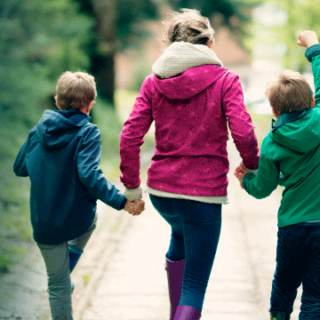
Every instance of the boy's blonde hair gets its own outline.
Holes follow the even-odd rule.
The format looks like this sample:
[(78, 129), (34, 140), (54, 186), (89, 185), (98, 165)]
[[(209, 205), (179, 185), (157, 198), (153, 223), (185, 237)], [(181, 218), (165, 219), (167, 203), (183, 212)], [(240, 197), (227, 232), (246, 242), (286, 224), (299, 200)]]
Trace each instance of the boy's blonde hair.
[(300, 73), (290, 70), (284, 70), (278, 78), (274, 79), (268, 83), (267, 87), (266, 94), (274, 111), (279, 114), (291, 112), (296, 111), (300, 111), (311, 108), (311, 102), (313, 95), (312, 89), (304, 77)]
[(74, 72), (67, 71), (61, 75), (58, 81), (56, 89), (56, 93), (57, 103), (62, 110), (75, 110), (80, 109), (87, 106), (91, 101), (94, 101), (97, 95), (95, 82), (94, 77), (86, 73), (82, 72)]
[(181, 9), (182, 13), (178, 12), (173, 12), (173, 18), (169, 21), (165, 23), (168, 25), (166, 35), (165, 42), (169, 44), (180, 41), (187, 42), (194, 44), (200, 44), (207, 45), (211, 39), (213, 42), (213, 38), (215, 31), (211, 26), (208, 18), (202, 16), (198, 10), (192, 9)]

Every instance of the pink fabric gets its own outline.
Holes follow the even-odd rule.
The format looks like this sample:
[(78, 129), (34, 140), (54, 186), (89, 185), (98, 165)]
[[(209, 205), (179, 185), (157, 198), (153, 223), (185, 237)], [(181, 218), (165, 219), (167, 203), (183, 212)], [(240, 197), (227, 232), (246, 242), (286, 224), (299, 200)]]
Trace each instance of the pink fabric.
[(147, 77), (142, 86), (129, 119), (125, 122), (120, 139), (121, 173), (121, 181), (128, 188), (134, 188), (140, 186), (140, 148), (143, 142), (143, 138), (153, 121), (155, 121), (156, 133), (155, 137), (156, 143), (155, 151), (148, 173), (147, 185), (151, 188), (172, 193), (200, 196), (225, 196), (227, 192), (227, 175), (229, 168), (226, 146), (228, 135), (227, 123), (231, 134), (245, 166), (250, 169), (258, 169), (259, 150), (253, 124), (243, 102), (243, 93), (238, 76), (219, 66), (213, 65), (204, 65), (199, 67), (190, 68), (178, 76), (167, 79), (161, 79), (154, 75)]

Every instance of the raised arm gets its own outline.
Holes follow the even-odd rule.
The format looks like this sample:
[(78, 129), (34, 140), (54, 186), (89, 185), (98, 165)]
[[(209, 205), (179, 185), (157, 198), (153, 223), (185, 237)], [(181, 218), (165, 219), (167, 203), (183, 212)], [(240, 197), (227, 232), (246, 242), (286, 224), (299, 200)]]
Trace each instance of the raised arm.
[(311, 62), (314, 79), (315, 89), (315, 99), (317, 104), (320, 103), (320, 46), (317, 34), (313, 31), (307, 30), (309, 31), (304, 31), (299, 34), (297, 44), (301, 46), (306, 47), (307, 49), (305, 53), (306, 58)]

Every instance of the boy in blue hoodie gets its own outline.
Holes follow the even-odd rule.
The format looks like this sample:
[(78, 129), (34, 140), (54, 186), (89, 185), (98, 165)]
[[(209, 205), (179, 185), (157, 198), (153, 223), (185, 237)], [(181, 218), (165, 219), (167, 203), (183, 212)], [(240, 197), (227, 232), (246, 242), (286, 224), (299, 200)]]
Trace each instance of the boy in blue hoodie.
[(143, 200), (128, 201), (120, 191), (105, 178), (99, 166), (101, 151), (100, 132), (97, 126), (90, 123), (89, 113), (94, 104), (96, 96), (96, 87), (94, 79), (91, 75), (81, 72), (66, 72), (59, 78), (56, 90), (56, 103), (58, 110), (54, 111), (46, 110), (39, 122), (30, 132), (14, 163), (14, 171), (17, 176), (25, 177), (29, 176), (31, 183), (30, 201), (31, 219), (33, 230), (33, 236), (40, 250), (45, 262), (48, 278), (48, 289), (52, 320), (72, 320), (72, 305), (71, 301), (72, 285), (70, 279), (70, 274), (78, 261), (96, 225), (96, 203), (98, 199), (117, 210), (124, 210), (134, 215), (140, 214), (144, 209), (144, 204)]
[(272, 320), (288, 320), (293, 310), (293, 304), (297, 294), (298, 287), (302, 284), (303, 290), (301, 304), (300, 320), (320, 320), (320, 168), (320, 47), (317, 35), (312, 31), (305, 31), (299, 34), (298, 45), (307, 47), (305, 55), (312, 65), (316, 92), (315, 96), (306, 80), (297, 72), (286, 70), (276, 79), (268, 84), (267, 93), (273, 112), (278, 119), (272, 126), (272, 129), (263, 141), (257, 175), (248, 172), (243, 166), (239, 166), (235, 173), (243, 187), (249, 194), (259, 199), (269, 196), (278, 184), (284, 187), (281, 203), (278, 212), (278, 237), (276, 263), (276, 269), (272, 285), (270, 314)]

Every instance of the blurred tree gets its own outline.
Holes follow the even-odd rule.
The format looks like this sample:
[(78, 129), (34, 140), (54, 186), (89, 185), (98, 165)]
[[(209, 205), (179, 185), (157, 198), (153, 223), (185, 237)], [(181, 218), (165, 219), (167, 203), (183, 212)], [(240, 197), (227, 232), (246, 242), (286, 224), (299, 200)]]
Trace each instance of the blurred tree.
[(263, 1), (259, 0), (214, 0), (216, 1), (208, 0), (167, 0), (174, 10), (178, 10), (180, 8), (190, 8), (199, 10), (204, 16), (211, 18), (214, 16), (218, 17), (219, 24), (223, 24), (230, 28), (232, 32), (244, 34), (246, 25), (251, 19), (251, 10)]
[(0, 7), (0, 148), (0, 260), (0, 275), (9, 259), (8, 256), (15, 254), (15, 248), (11, 245), (14, 240), (18, 243), (31, 237), (28, 207), (28, 179), (21, 179), (18, 184), (12, 169), (13, 162), (31, 127), (38, 121), (43, 109), (53, 106), (49, 98), (54, 95), (57, 79), (64, 70), (71, 70), (86, 69), (89, 64), (89, 60), (84, 48), (92, 35), (91, 31), (94, 20), (86, 16), (79, 14), (77, 4), (70, 0), (0, 0)]
[(90, 16), (95, 18), (96, 23), (95, 28), (96, 33), (95, 37), (88, 47), (88, 53), (90, 57), (90, 71), (95, 77), (100, 96), (108, 100), (113, 104), (114, 100), (115, 80), (114, 59), (117, 52), (122, 49), (133, 45), (137, 46), (137, 39), (147, 34), (143, 27), (143, 21), (150, 19), (156, 19), (159, 15), (158, 6), (151, 0), (76, 0), (80, 5), (82, 11)]
[[(304, 30), (315, 30), (319, 36), (320, 34), (320, 26), (318, 22), (320, 6), (320, 2), (312, 0), (265, 0), (263, 4), (272, 4), (274, 7), (273, 21), (272, 21), (259, 27), (264, 30), (265, 37), (262, 42), (267, 41), (270, 46), (281, 47), (281, 44), (284, 45), (284, 50), (280, 50), (282, 53), (283, 64), (285, 68), (293, 69), (302, 72), (308, 63), (307, 62), (303, 55), (303, 50), (296, 45), (298, 33)], [(257, 20), (257, 25), (260, 23)]]
[(302, 72), (305, 66), (309, 64), (302, 53), (304, 49), (299, 49), (296, 44), (299, 32), (306, 30), (313, 30), (320, 36), (319, 14), (320, 6), (320, 2), (312, 0), (283, 0), (275, 2), (280, 6), (280, 8), (286, 12), (287, 16), (287, 21), (284, 28), (281, 29), (285, 32), (280, 32), (279, 36), (279, 40), (285, 43), (287, 49), (285, 56), (285, 68), (290, 68)]
[(34, 106), (39, 105), (39, 101), (54, 93), (55, 84), (58, 76), (65, 70), (77, 70), (81, 68), (85, 69), (88, 65), (89, 61), (83, 47), (90, 38), (92, 34), (90, 30), (93, 24), (88, 17), (78, 14), (78, 8), (72, 0), (0, 0), (0, 7), (0, 100), (0, 111), (6, 110), (9, 108), (19, 116), (26, 119), (30, 118)]

